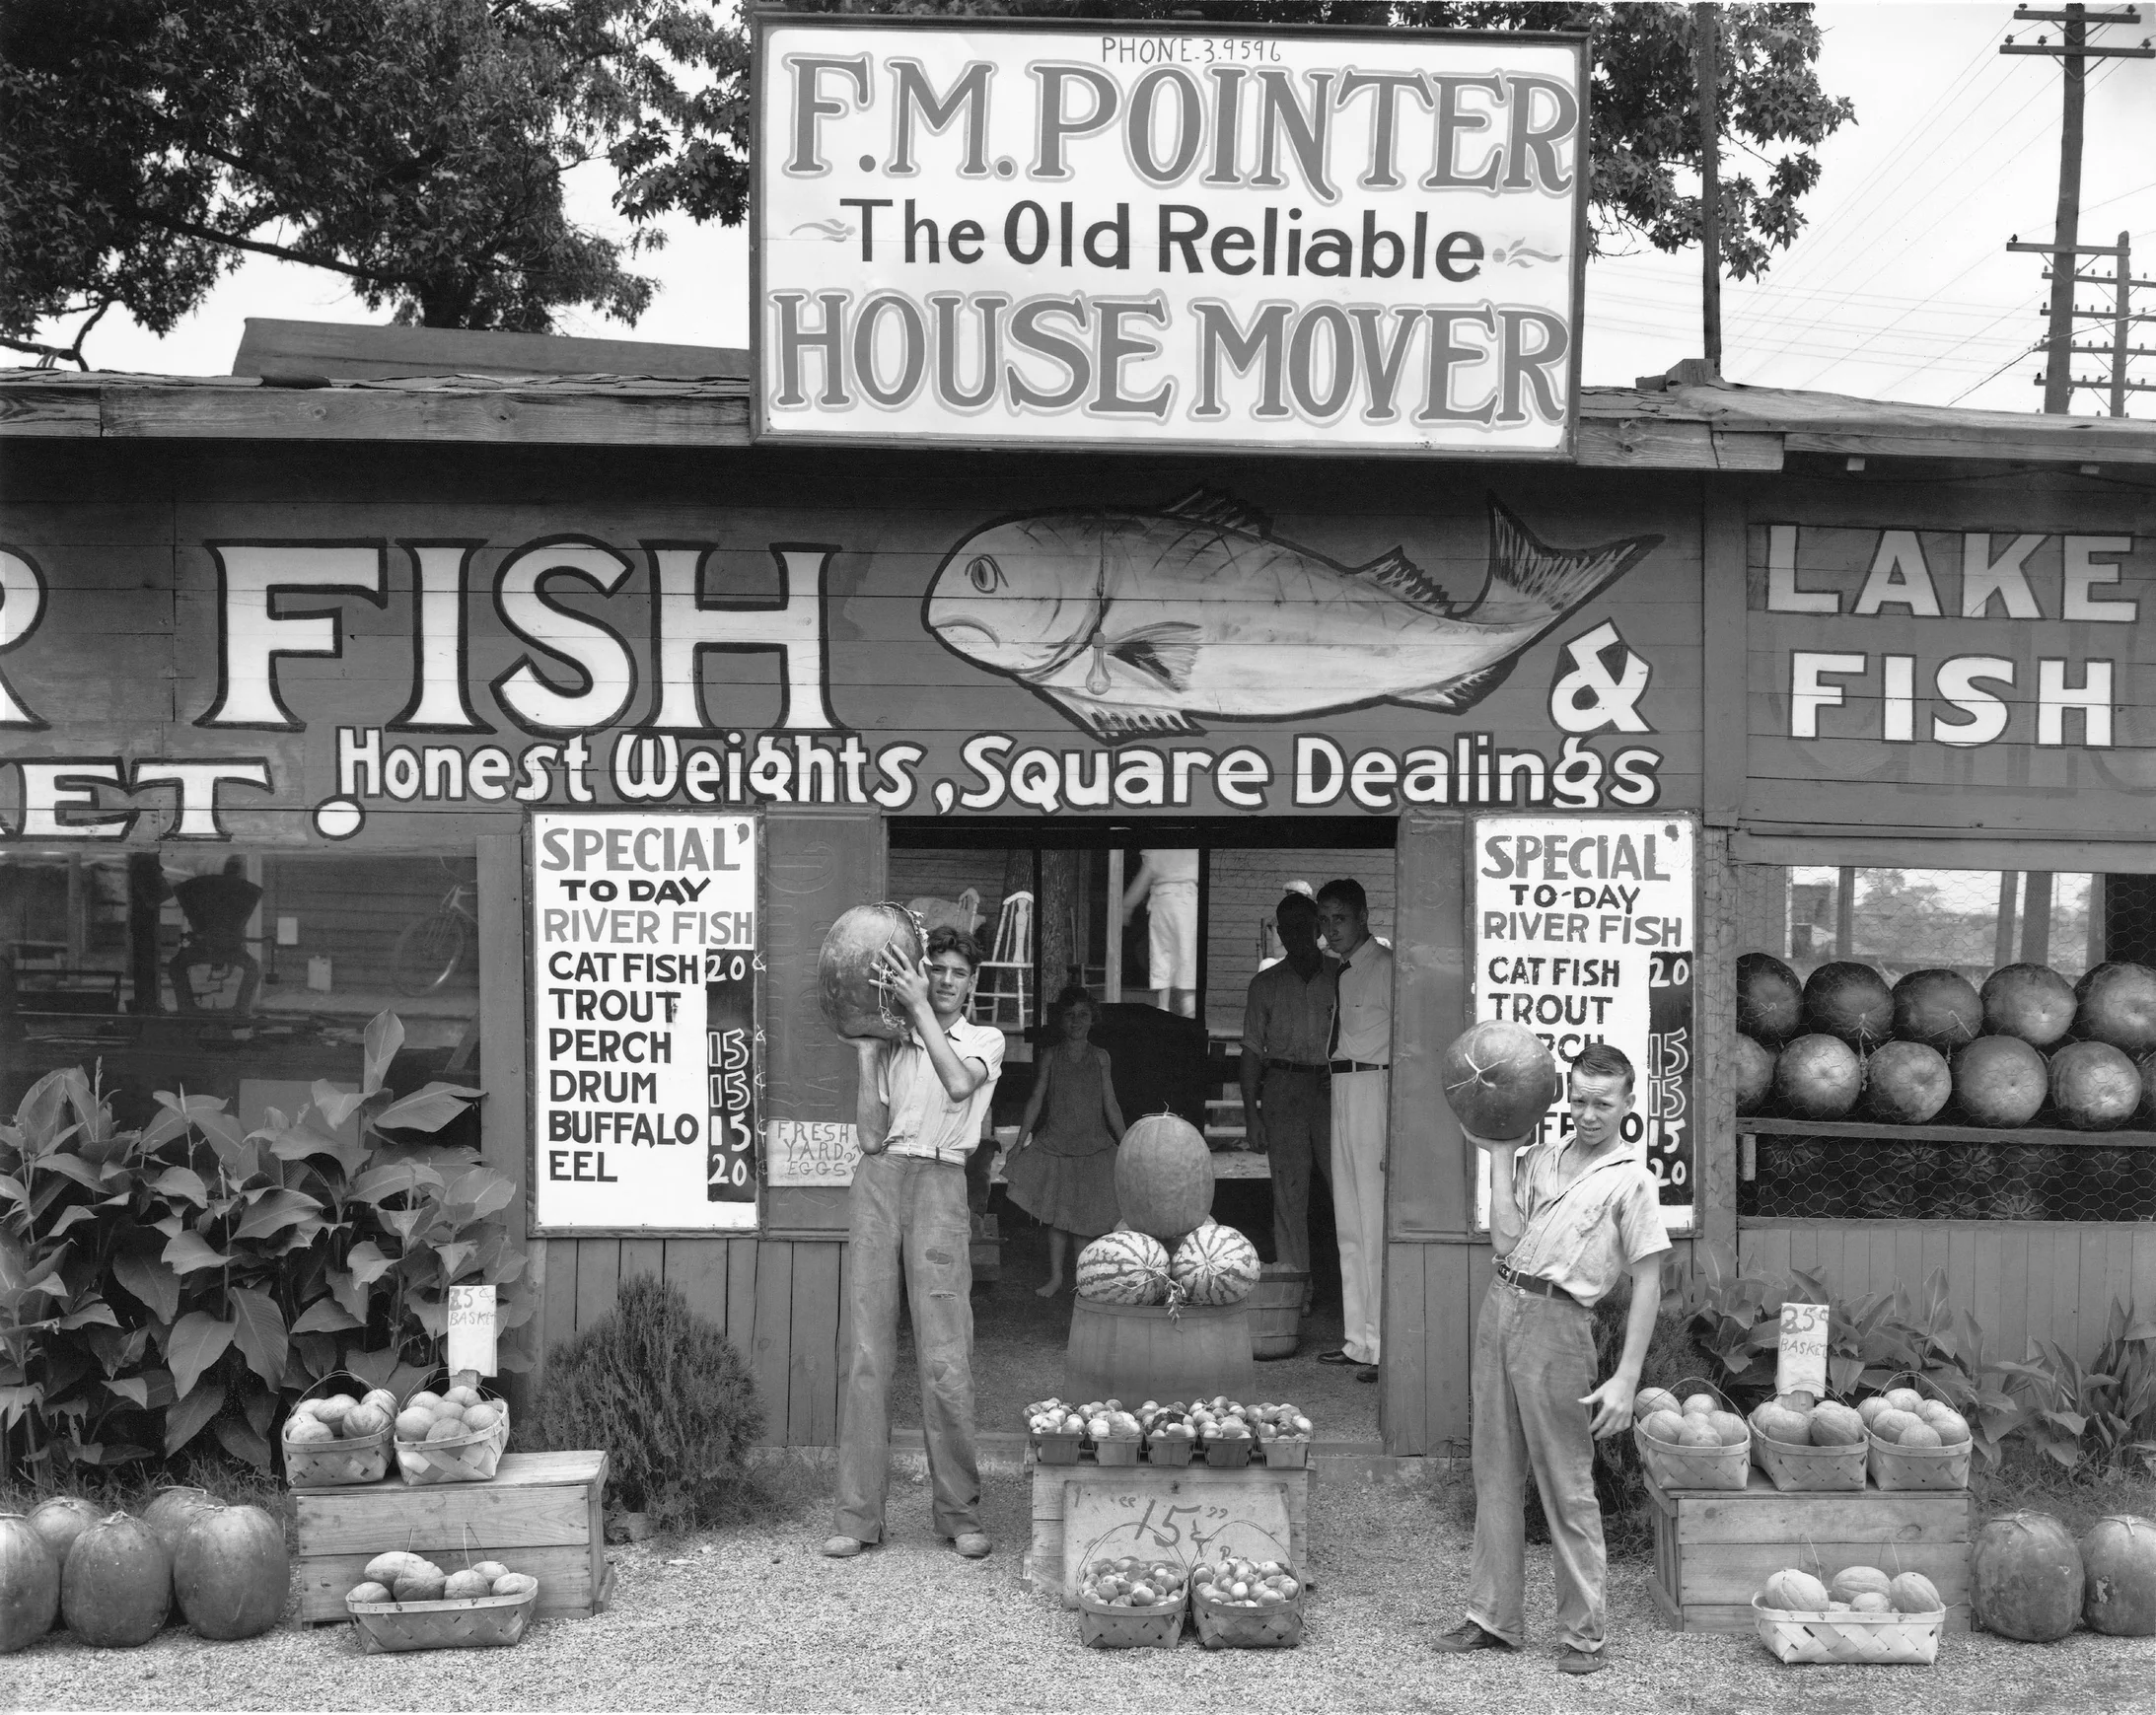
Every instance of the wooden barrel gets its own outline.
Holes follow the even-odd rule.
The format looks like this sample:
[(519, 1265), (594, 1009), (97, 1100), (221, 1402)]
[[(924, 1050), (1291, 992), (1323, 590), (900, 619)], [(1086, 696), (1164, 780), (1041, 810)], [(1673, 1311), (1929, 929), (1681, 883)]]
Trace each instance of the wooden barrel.
[(1268, 1360), (1290, 1357), (1297, 1350), (1302, 1300), (1309, 1281), (1309, 1273), (1281, 1263), (1265, 1263), (1261, 1268), (1259, 1281), (1245, 1302), (1251, 1321), (1253, 1358)]
[(1225, 1395), (1240, 1400), (1252, 1398), (1255, 1390), (1250, 1318), (1246, 1303), (1224, 1307), (1186, 1307), (1172, 1320), (1166, 1307), (1109, 1304), (1075, 1299), (1062, 1397), (1080, 1403), (1115, 1397), (1132, 1406), (1151, 1398), (1162, 1403)]

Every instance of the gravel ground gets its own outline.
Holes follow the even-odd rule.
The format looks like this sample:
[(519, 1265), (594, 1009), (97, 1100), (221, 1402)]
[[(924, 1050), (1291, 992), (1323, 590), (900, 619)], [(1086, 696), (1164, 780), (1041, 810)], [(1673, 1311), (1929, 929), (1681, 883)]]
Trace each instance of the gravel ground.
[(1554, 1674), (1546, 1549), (1530, 1549), (1530, 1648), (1513, 1657), (1437, 1658), (1426, 1641), (1460, 1614), (1469, 1538), (1441, 1497), (1405, 1483), (1324, 1483), (1311, 1504), (1314, 1592), (1304, 1648), (1291, 1652), (1204, 1652), (1190, 1637), (1171, 1651), (1094, 1652), (1079, 1647), (1075, 1615), (1015, 1583), (1029, 1514), (1019, 1470), (1006, 1464), (985, 1472), (994, 1557), (966, 1563), (930, 1536), (927, 1489), (916, 1457), (894, 1482), (891, 1541), (850, 1562), (826, 1561), (815, 1552), (826, 1516), (812, 1494), (795, 1521), (619, 1548), (614, 1606), (596, 1619), (538, 1624), (515, 1650), (363, 1658), (348, 1628), (283, 1628), (248, 1644), (207, 1644), (177, 1628), (139, 1651), (94, 1652), (56, 1634), (0, 1667), (0, 1704), (10, 1708), (1003, 1710), (1205, 1709), (1547, 1711), (1803, 1709), (1807, 1715), (2032, 1710), (2148, 1710), (2156, 1678), (2156, 1643), (2076, 1634), (2054, 1647), (2018, 1645), (1981, 1634), (1949, 1634), (1934, 1668), (1782, 1668), (1751, 1637), (1674, 1634), (1654, 1621), (1640, 1565), (1613, 1571), (1611, 1671), (1584, 1682)]

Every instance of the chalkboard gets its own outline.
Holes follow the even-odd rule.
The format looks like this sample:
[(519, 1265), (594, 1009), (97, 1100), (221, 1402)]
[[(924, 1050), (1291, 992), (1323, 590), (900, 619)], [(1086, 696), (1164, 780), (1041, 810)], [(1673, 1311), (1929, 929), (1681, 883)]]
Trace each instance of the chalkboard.
[(710, 1111), (707, 1138), (706, 1201), (754, 1204), (756, 1196), (755, 1140), (758, 1135), (761, 1088), (755, 997), (761, 959), (753, 951), (706, 951), (704, 975)]

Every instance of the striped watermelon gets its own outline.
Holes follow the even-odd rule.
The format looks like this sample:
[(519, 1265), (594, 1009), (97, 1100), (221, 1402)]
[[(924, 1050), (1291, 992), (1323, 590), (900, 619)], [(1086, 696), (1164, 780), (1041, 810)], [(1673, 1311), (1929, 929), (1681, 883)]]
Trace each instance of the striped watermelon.
[(1186, 1237), (1175, 1252), (1170, 1272), (1193, 1305), (1224, 1306), (1242, 1302), (1253, 1291), (1259, 1278), (1259, 1261), (1253, 1243), (1237, 1230), (1208, 1220)]
[(1088, 1244), (1080, 1253), (1075, 1278), (1077, 1295), (1093, 1301), (1128, 1305), (1160, 1304), (1167, 1299), (1170, 1280), (1170, 1258), (1164, 1247), (1149, 1235), (1119, 1228)]

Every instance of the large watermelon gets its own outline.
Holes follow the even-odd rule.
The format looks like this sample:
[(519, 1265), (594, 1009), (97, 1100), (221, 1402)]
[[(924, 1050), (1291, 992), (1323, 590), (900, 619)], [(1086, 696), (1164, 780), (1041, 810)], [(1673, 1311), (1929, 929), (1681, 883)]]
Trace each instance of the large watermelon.
[(1197, 1129), (1173, 1113), (1164, 1112), (1145, 1116), (1127, 1129), (1116, 1152), (1114, 1180), (1123, 1220), (1130, 1228), (1170, 1244), (1197, 1228), (1209, 1213), (1215, 1188), (1210, 1151)]
[(2087, 971), (2074, 988), (2078, 1004), (2076, 1023), (2083, 1036), (2118, 1047), (2135, 1057), (2156, 1050), (2156, 970), (2135, 963), (2108, 962)]
[(2011, 1127), (2027, 1124), (2041, 1108), (2048, 1090), (2048, 1069), (2043, 1055), (2027, 1041), (2009, 1034), (1981, 1037), (1956, 1051), (1952, 1064), (1955, 1097), (1964, 1112), (1976, 1125)]
[(1777, 1057), (1776, 1051), (1750, 1036), (1739, 1034), (1735, 1044), (1733, 1081), (1736, 1089), (1736, 1108), (1740, 1114), (1758, 1113), (1765, 1105), (1771, 1093)]
[(1804, 984), (1803, 998), (1806, 1021), (1814, 1031), (1835, 1036), (1864, 1053), (1892, 1037), (1895, 1021), (1894, 994), (1876, 968), (1851, 961), (1837, 961), (1819, 966)]
[(895, 948), (908, 965), (917, 966), (924, 955), (926, 936), (919, 918), (903, 905), (886, 902), (853, 907), (838, 917), (826, 936), (819, 954), (818, 1000), (826, 1022), (842, 1036), (909, 1040), (911, 1028), (894, 1002), (878, 965), (885, 948)]
[(1170, 1281), (1170, 1258), (1164, 1247), (1148, 1234), (1119, 1228), (1089, 1243), (1080, 1253), (1075, 1278), (1077, 1295), (1098, 1302), (1132, 1305), (1159, 1304), (1167, 1298)]
[(1554, 1057), (1540, 1037), (1523, 1026), (1482, 1020), (1462, 1033), (1447, 1048), (1442, 1063), (1442, 1083), (1448, 1103), (1465, 1129), (1473, 1136), (1493, 1141), (1507, 1141), (1531, 1136), (1562, 1092)]
[(2064, 1036), (2073, 1024), (2078, 1004), (2074, 988), (2055, 972), (2041, 965), (2022, 963), (1999, 967), (1986, 979), (1980, 991), (1986, 1035), (2016, 1037), (2038, 1048), (2048, 1047)]
[(2135, 1515), (2115, 1515), (2099, 1520), (2082, 1538), (2080, 1545), (2086, 1584), (2084, 1617), (2091, 1630), (2110, 1635), (2145, 1637), (2156, 1635), (2156, 1523)]
[(61, 1571), (42, 1536), (24, 1516), (0, 1513), (0, 1654), (12, 1653), (42, 1637), (50, 1628), (58, 1608)]
[(1259, 1261), (1255, 1248), (1247, 1237), (1234, 1228), (1207, 1221), (1190, 1233), (1176, 1250), (1171, 1265), (1171, 1274), (1192, 1304), (1222, 1307), (1242, 1302), (1253, 1291), (1259, 1278)]
[(1983, 1005), (1976, 988), (1957, 972), (1939, 967), (1911, 972), (1894, 986), (1894, 1029), (1897, 1038), (1923, 1043), (1946, 1053), (1979, 1036), (1983, 1023)]
[(2081, 1618), (2085, 1587), (2081, 1552), (2075, 1540), (2059, 1519), (2045, 1513), (2021, 1512), (1994, 1518), (1980, 1530), (1971, 1550), (1972, 1606), (1976, 1619), (1986, 1629), (2020, 1641), (2050, 1642), (2069, 1634)]
[(2119, 1125), (2132, 1116), (2142, 1098), (2141, 1073), (2132, 1058), (2119, 1048), (2103, 1041), (2087, 1040), (2065, 1043), (2051, 1057), (2049, 1069), (2050, 1093), (2054, 1107), (2068, 1125), (2082, 1129), (2103, 1129)]
[(1737, 1021), (1739, 1032), (1776, 1048), (1800, 1033), (1802, 1017), (1802, 986), (1790, 966), (1768, 953), (1749, 953), (1740, 957), (1737, 966)]

